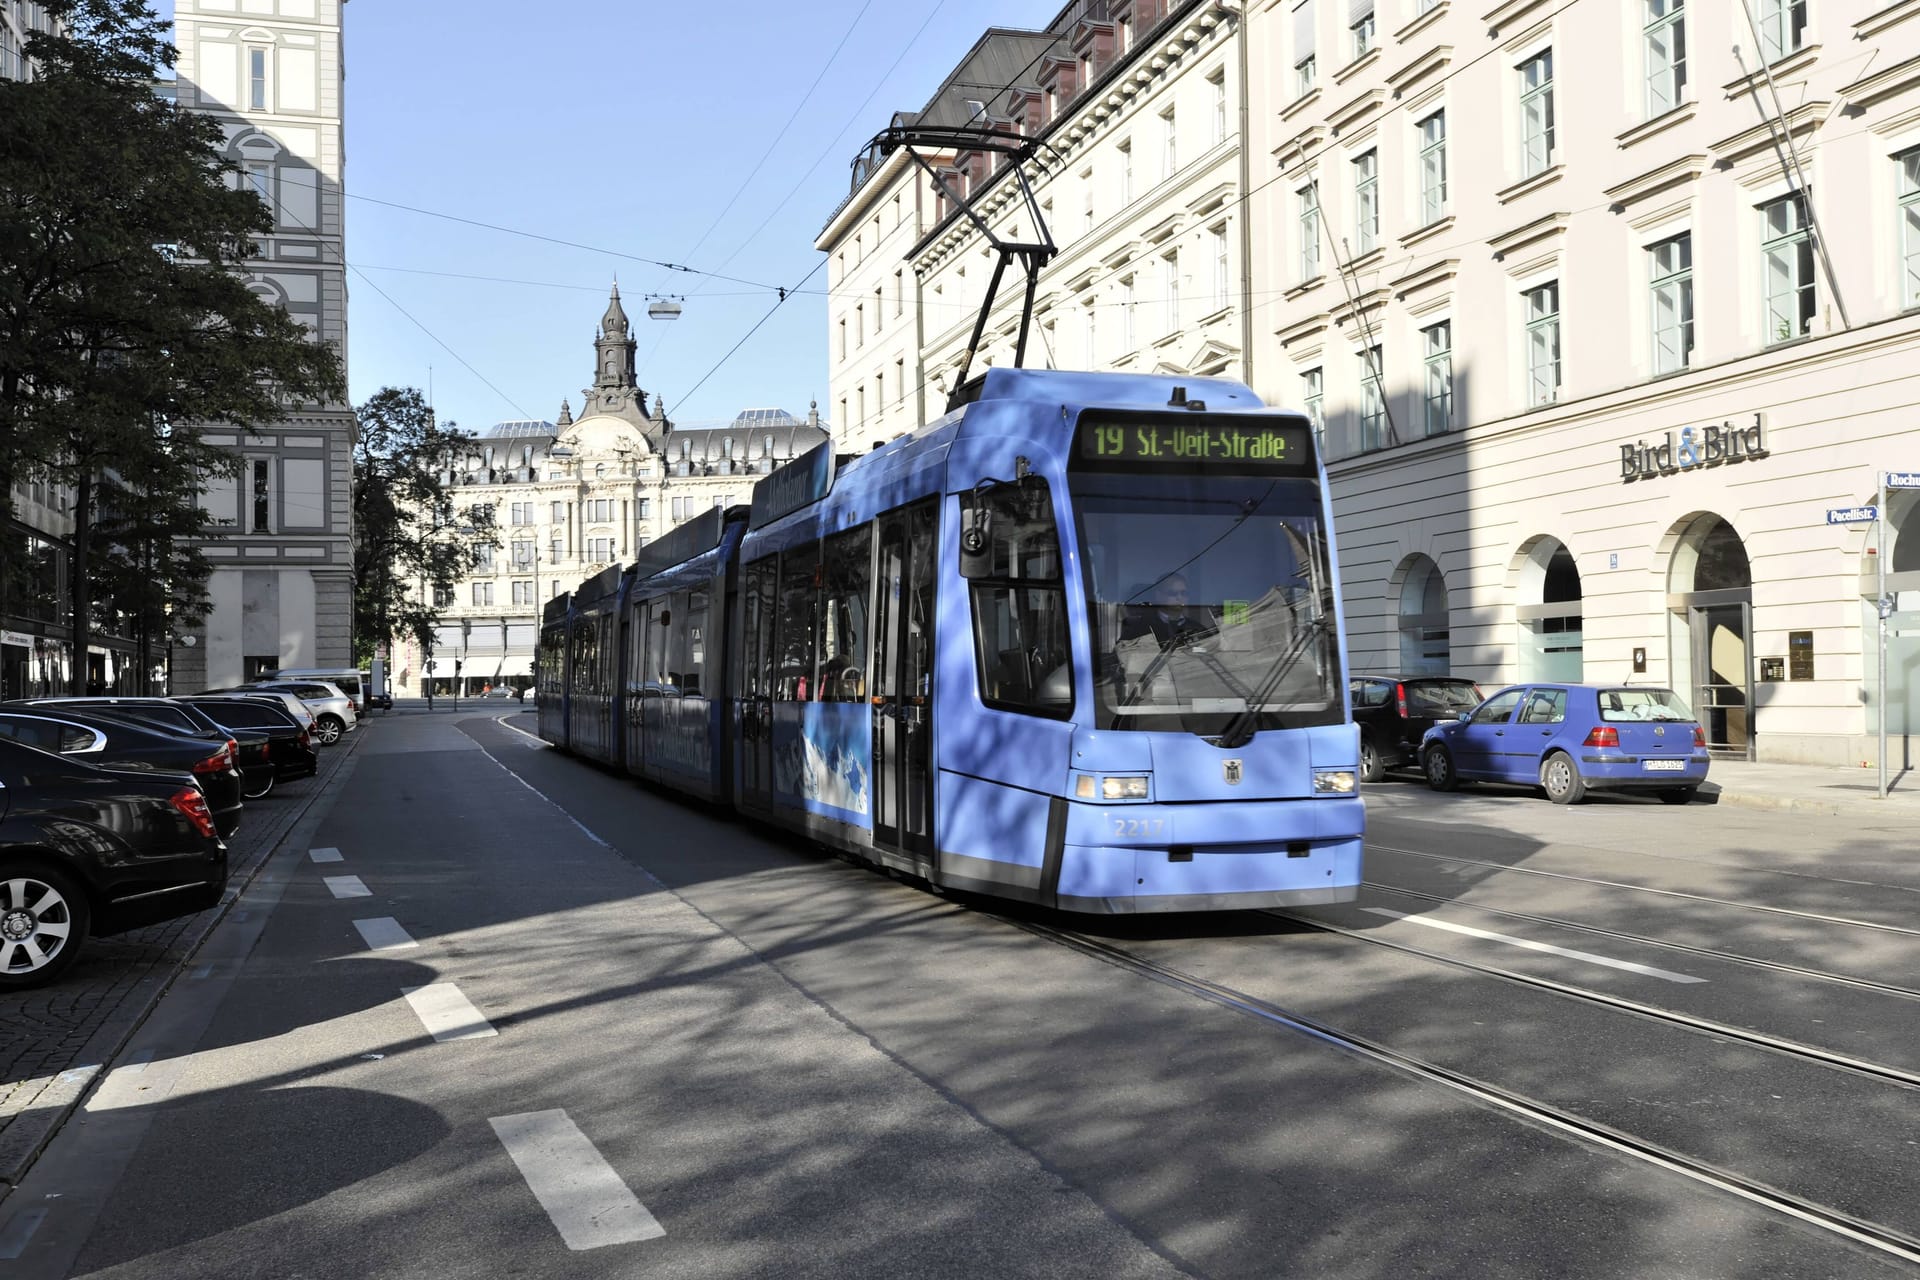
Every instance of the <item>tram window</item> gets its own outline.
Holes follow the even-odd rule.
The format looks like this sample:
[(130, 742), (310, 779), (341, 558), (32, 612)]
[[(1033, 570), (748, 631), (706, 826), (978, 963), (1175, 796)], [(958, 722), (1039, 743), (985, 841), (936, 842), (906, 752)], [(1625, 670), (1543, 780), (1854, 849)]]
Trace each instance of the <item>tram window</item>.
[(963, 556), (962, 573), (971, 580), (972, 610), (978, 676), (983, 702), (995, 708), (1065, 718), (1072, 709), (1071, 665), (1060, 551), (1049, 487), (1040, 477), (1030, 476), (1020, 482), (971, 492), (962, 501), (962, 528), (981, 531), (986, 543), (977, 553)]
[(775, 649), (777, 656), (774, 697), (783, 701), (809, 701), (816, 688), (815, 674), (817, 594), (820, 546), (816, 543), (790, 550), (781, 556)]
[(709, 621), (709, 592), (694, 589), (689, 595), (686, 611), (686, 655), (685, 676), (681, 685), (684, 694), (697, 696), (705, 693), (704, 675)]
[(871, 573), (871, 525), (838, 535), (826, 541), (823, 568), (823, 603), (820, 641), (821, 661), (818, 701), (864, 701), (866, 697), (866, 657), (868, 592)]
[(662, 628), (664, 644), (663, 673), (664, 688), (663, 692), (671, 696), (687, 692), (684, 682), (688, 667), (689, 601), (687, 592), (674, 592), (659, 603), (665, 604), (668, 625)]

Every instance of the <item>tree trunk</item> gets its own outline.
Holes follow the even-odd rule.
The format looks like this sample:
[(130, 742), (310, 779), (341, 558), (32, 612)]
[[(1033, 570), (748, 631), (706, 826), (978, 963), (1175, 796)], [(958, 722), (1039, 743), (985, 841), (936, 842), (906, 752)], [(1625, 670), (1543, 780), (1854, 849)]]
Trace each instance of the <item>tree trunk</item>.
[(75, 488), (74, 527), (72, 538), (73, 555), (70, 567), (69, 599), (71, 603), (72, 661), (69, 680), (70, 696), (86, 696), (92, 691), (88, 689), (88, 647), (91, 635), (90, 620), (91, 592), (89, 551), (93, 532), (92, 505), (94, 498), (94, 480), (91, 472), (83, 470), (79, 474)]

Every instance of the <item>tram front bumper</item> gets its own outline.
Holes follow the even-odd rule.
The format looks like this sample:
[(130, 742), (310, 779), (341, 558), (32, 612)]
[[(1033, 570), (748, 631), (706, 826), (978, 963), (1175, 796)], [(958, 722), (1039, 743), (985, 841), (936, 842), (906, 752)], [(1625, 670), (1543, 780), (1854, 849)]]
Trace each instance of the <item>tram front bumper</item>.
[(1070, 805), (1059, 867), (1057, 905), (1061, 910), (1122, 914), (1317, 905), (1355, 900), (1361, 878), (1364, 808), (1357, 796), (1222, 804)]

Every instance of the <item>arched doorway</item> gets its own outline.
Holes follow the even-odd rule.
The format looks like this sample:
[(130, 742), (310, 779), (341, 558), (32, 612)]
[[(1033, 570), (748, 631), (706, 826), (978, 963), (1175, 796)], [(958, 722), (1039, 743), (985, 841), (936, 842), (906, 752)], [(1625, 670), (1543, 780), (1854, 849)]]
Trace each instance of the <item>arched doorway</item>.
[(1450, 674), (1450, 615), (1446, 582), (1437, 564), (1426, 556), (1416, 555), (1408, 561), (1402, 582), (1398, 610), (1398, 624), (1400, 639), (1400, 670), (1401, 674), (1442, 675)]
[(1734, 527), (1715, 514), (1702, 514), (1691, 519), (1682, 529), (1670, 561), (1668, 591), (1673, 687), (1689, 700), (1713, 750), (1752, 758), (1754, 745), (1751, 592), (1751, 568), (1744, 544)]
[(1558, 540), (1549, 536), (1536, 539), (1525, 548), (1519, 568), (1518, 643), (1518, 672), (1520, 680), (1579, 682), (1584, 676), (1581, 577), (1572, 553)]
[[(1887, 761), (1890, 772), (1913, 768), (1912, 735), (1920, 725), (1920, 492), (1892, 491), (1887, 494), (1887, 558), (1884, 587), (1892, 611), (1887, 618), (1885, 666)], [(1879, 615), (1876, 605), (1882, 585), (1875, 554), (1864, 556), (1860, 589), (1862, 600), (1862, 649), (1868, 692), (1867, 735), (1877, 738), (1880, 718)], [(1869, 550), (1876, 550), (1873, 533), (1869, 532)]]

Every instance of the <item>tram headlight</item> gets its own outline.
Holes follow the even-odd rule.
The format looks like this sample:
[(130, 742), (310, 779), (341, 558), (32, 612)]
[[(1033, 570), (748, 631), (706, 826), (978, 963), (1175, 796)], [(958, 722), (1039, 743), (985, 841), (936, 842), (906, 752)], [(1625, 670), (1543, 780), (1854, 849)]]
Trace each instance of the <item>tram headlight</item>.
[(1149, 793), (1149, 778), (1145, 775), (1132, 775), (1130, 776), (1104, 776), (1101, 780), (1101, 794), (1103, 799), (1112, 800), (1134, 799), (1147, 800)]
[(1315, 795), (1352, 795), (1356, 789), (1356, 776), (1354, 771), (1349, 769), (1331, 770), (1316, 769), (1313, 775), (1313, 786)]

